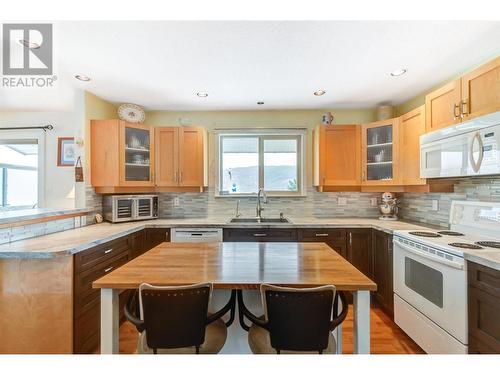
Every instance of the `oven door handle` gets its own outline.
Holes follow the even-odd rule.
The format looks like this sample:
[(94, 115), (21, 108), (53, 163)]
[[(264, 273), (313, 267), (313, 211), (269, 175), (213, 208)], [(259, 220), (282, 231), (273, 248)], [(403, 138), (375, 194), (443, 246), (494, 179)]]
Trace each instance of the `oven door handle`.
[(401, 247), (402, 248), (406, 251), (417, 255), (424, 258), (428, 259), (432, 261), (437, 262), (450, 267), (458, 269), (462, 269), (464, 268), (463, 264), (462, 264), (444, 259), (439, 257), (430, 255), (425, 252), (421, 251), (418, 250), (408, 246), (398, 241), (396, 245)]

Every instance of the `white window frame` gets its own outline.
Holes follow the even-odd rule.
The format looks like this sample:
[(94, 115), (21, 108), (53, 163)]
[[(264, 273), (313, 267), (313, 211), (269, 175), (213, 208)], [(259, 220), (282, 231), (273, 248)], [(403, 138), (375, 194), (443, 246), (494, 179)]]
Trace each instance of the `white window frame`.
[(305, 168), (306, 162), (305, 157), (307, 129), (218, 129), (214, 130), (215, 146), (215, 159), (216, 163), (215, 176), (215, 196), (223, 198), (240, 197), (255, 197), (258, 193), (245, 193), (221, 194), (222, 182), (222, 175), (221, 171), (222, 165), (222, 144), (221, 140), (225, 137), (259, 137), (259, 187), (263, 187), (264, 182), (263, 157), (263, 141), (269, 139), (297, 139), (297, 184), (298, 188), (296, 192), (286, 191), (266, 191), (266, 195), (278, 197), (302, 197), (306, 196), (306, 177)]
[[(45, 132), (42, 130), (2, 130), (1, 132), (2, 138), (2, 143), (6, 143), (3, 140), (13, 141), (20, 140), (36, 140), (38, 145), (38, 171), (37, 202), (37, 208), (41, 208), (45, 207)], [(17, 206), (13, 206), (15, 211)]]

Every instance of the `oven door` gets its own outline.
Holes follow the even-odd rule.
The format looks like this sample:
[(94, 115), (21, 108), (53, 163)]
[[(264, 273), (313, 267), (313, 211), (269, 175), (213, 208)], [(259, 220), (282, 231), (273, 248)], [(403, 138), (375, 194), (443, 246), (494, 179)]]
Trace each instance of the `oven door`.
[(141, 198), (143, 197), (138, 197), (136, 200), (135, 208), (136, 206), (135, 219), (138, 220), (145, 219), (149, 219), (153, 218), (153, 198), (149, 197)]
[(467, 345), (467, 311), (466, 272), (463, 259), (452, 261), (425, 252), (394, 240), (394, 292), (410, 305), (458, 340)]
[(113, 208), (113, 222), (122, 222), (134, 220), (135, 212), (135, 202), (133, 198), (115, 197), (114, 196), (112, 210)]

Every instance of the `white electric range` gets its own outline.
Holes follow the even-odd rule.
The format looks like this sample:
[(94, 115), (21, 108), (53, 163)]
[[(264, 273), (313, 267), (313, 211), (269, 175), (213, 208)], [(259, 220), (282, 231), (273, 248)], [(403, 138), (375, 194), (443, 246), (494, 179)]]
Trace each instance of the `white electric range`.
[(450, 230), (434, 230), (420, 231), (400, 230), (394, 231), (394, 258), (393, 262), (394, 280), (394, 318), (396, 323), (418, 344), (428, 353), (437, 354), (467, 354), (468, 335), (467, 322), (467, 268), (463, 252), (480, 252), (485, 250), (500, 249), (500, 202), (487, 202), (453, 201), (449, 218)]

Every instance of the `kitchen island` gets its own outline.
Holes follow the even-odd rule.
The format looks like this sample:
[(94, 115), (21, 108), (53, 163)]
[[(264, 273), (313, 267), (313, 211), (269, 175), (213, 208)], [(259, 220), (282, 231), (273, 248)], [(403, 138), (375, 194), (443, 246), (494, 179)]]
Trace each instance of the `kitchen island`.
[(137, 289), (141, 283), (168, 286), (184, 285), (205, 282), (212, 282), (215, 290), (223, 289), (254, 290), (264, 283), (293, 287), (312, 287), (324, 285), (335, 285), (338, 290), (352, 292), (354, 296), (354, 348), (356, 353), (365, 354), (370, 353), (370, 291), (376, 291), (376, 284), (324, 243), (277, 243), (228, 242), (224, 243), (163, 243), (114, 271), (107, 274), (93, 283), (93, 287), (101, 290), (101, 354), (118, 353), (119, 333), (119, 291), (125, 289)]

